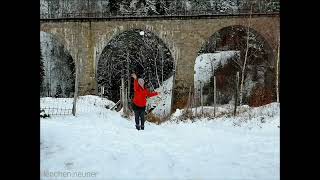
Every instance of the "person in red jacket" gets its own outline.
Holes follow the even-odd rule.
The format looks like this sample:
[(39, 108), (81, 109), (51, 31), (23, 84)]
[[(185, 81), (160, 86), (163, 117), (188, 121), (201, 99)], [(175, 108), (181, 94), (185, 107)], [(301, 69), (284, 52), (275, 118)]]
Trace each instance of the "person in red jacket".
[[(145, 110), (147, 102), (147, 98), (155, 96), (161, 94), (158, 92), (150, 92), (144, 85), (144, 80), (141, 78), (137, 79), (137, 77), (135, 73), (134, 73), (131, 75), (134, 79), (134, 96), (132, 106), (133, 111), (134, 109), (135, 117), (136, 129), (139, 130), (144, 130), (144, 124), (145, 120), (144, 118)], [(140, 124), (141, 121), (141, 126)]]

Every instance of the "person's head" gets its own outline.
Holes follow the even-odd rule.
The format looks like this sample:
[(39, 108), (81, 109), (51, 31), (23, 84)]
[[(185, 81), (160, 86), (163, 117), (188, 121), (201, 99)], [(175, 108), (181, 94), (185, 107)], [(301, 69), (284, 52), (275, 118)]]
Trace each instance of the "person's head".
[(138, 83), (143, 89), (144, 87), (144, 83), (145, 83), (143, 79), (142, 78), (138, 78)]

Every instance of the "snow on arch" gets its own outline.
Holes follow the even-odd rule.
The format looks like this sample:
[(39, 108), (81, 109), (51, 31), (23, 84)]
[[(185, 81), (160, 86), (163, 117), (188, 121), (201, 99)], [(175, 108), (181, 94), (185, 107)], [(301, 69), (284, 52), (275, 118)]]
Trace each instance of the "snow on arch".
[[(72, 58), (74, 63), (76, 62), (74, 51), (71, 46), (69, 45), (73, 43), (71, 42), (70, 43), (70, 39), (66, 38), (63, 38), (64, 35), (63, 34), (59, 34), (56, 30), (57, 29), (52, 29), (47, 31), (45, 30), (40, 30), (40, 42), (42, 38), (45, 38), (50, 37), (50, 38), (55, 40), (56, 41), (61, 45), (63, 46), (65, 50), (69, 53)], [(66, 34), (66, 30), (67, 32), (66, 28), (63, 33)], [(74, 39), (74, 36), (71, 40), (71, 41), (75, 40)]]
[(206, 53), (199, 55), (196, 59), (194, 69), (194, 85), (197, 89), (198, 88), (200, 84), (200, 82), (204, 83), (208, 83), (210, 81), (210, 77), (211, 77), (218, 66), (221, 62), (222, 67), (224, 65), (233, 57), (240, 53), (239, 51), (220, 51), (222, 52), (210, 53)]
[(70, 52), (65, 45), (58, 36), (49, 32), (40, 31), (40, 41), (42, 58), (44, 69), (43, 83), (40, 89), (40, 96), (43, 97), (48, 96), (52, 96), (56, 95), (58, 87), (59, 85), (61, 88), (61, 97), (71, 97), (74, 91), (74, 85), (75, 77), (72, 72), (74, 71), (75, 65), (75, 60), (72, 56)]

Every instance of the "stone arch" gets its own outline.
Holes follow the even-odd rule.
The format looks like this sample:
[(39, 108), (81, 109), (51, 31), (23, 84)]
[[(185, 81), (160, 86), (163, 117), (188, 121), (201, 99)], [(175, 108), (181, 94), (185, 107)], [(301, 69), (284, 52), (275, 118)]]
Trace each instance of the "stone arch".
[[(112, 35), (108, 36), (107, 41), (105, 37), (103, 42), (103, 39), (96, 48), (95, 50), (96, 56), (95, 58), (97, 62), (96, 63), (96, 68), (95, 72), (97, 81), (97, 85), (100, 83), (99, 78), (102, 74), (98, 72), (102, 65), (105, 61), (101, 61), (104, 54), (104, 53), (108, 51), (107, 47), (112, 47), (110, 43), (113, 43), (119, 41), (119, 38), (128, 37), (127, 35), (131, 33), (136, 33), (141, 31), (145, 32), (145, 35), (140, 37), (140, 35), (135, 35), (136, 37), (134, 38), (143, 39), (145, 36), (145, 42), (146, 40), (155, 39), (152, 43), (158, 44), (156, 45), (159, 49), (159, 47), (166, 50), (164, 51), (167, 52), (164, 57), (170, 57), (170, 62), (172, 62), (171, 69), (172, 70), (170, 75), (173, 75), (174, 69), (174, 62), (175, 60), (173, 54), (167, 44), (155, 33), (151, 31), (143, 29), (137, 28), (133, 28), (129, 29), (116, 30)], [(162, 80), (165, 80), (170, 77), (166, 77)], [(150, 80), (151, 84), (153, 84), (151, 81), (152, 77)], [(163, 65), (167, 66), (169, 65), (165, 64)], [(147, 78), (148, 79), (149, 78), (145, 76), (145, 78)]]
[[(250, 105), (261, 105), (272, 102), (275, 99), (273, 94), (275, 83), (273, 80), (275, 75), (274, 70), (275, 57), (274, 50), (265, 37), (251, 26), (249, 29), (250, 34), (250, 41), (251, 45), (249, 49), (249, 55), (253, 55), (247, 60), (254, 59), (254, 61), (247, 61), (247, 64), (244, 78), (253, 83), (251, 89), (248, 84), (249, 90), (244, 91), (245, 93), (244, 102)], [(232, 90), (230, 83), (235, 78), (229, 73), (232, 71), (239, 71), (241, 75), (244, 53), (246, 46), (246, 42), (244, 38), (247, 36), (247, 31), (248, 27), (241, 25), (230, 25), (221, 28), (214, 32), (202, 46), (198, 54), (209, 53), (213, 53), (221, 51), (239, 51), (239, 55), (236, 52), (236, 56), (230, 58), (236, 60), (227, 61), (214, 71), (217, 76), (217, 86), (220, 84), (221, 91), (225, 91), (228, 99), (225, 103), (230, 102), (233, 92), (223, 87), (229, 86)], [(268, 100), (263, 100), (264, 102), (257, 102), (257, 98), (259, 98), (254, 96), (267, 96)], [(259, 95), (255, 95), (256, 91), (261, 91)], [(221, 82), (223, 78), (226, 84)], [(251, 79), (258, 79), (254, 81)], [(254, 104), (253, 101), (257, 103)]]
[(55, 30), (57, 29), (52, 28), (48, 29), (44, 27), (41, 26), (40, 32), (48, 33), (49, 34), (57, 40), (58, 40), (58, 42), (64, 46), (64, 47), (69, 53), (74, 61), (75, 62), (76, 62), (75, 55), (75, 50), (73, 46), (72, 48), (72, 46), (68, 40), (69, 39), (63, 38), (66, 36), (64, 36), (57, 31)]
[[(275, 57), (273, 45), (270, 42), (264, 35), (264, 34), (259, 31), (257, 31), (254, 27), (250, 27), (249, 29), (250, 33), (252, 33), (258, 36), (259, 40), (263, 41), (264, 45), (268, 51), (268, 52), (270, 56), (269, 58), (273, 58)], [(248, 27), (240, 24), (231, 24), (233, 25), (224, 26), (215, 31), (208, 37), (206, 41), (205, 40), (201, 46), (202, 49), (207, 43), (208, 45), (208, 41), (212, 40), (216, 34), (227, 29), (232, 28), (244, 28), (242, 29), (247, 30)]]
[(112, 32), (98, 35), (97, 37), (96, 44), (94, 48), (94, 53), (95, 73), (96, 76), (97, 72), (97, 68), (98, 62), (103, 51), (103, 50), (110, 41), (114, 38), (122, 33), (135, 29), (138, 29), (151, 32), (160, 39), (162, 40), (171, 53), (174, 61), (176, 63), (178, 59), (176, 48), (177, 50), (178, 48), (174, 42), (168, 38), (167, 37), (168, 32), (164, 31), (159, 31), (149, 27), (137, 26), (132, 25), (132, 26), (125, 27), (125, 28), (121, 26), (119, 29), (119, 27), (112, 29)]

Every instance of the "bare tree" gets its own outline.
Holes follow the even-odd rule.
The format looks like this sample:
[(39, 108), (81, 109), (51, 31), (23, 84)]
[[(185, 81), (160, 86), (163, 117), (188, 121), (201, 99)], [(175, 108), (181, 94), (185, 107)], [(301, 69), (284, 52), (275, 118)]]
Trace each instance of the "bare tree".
[(127, 48), (126, 49), (126, 61), (127, 65), (126, 70), (127, 68), (127, 75), (126, 73), (127, 79), (127, 98), (131, 97), (130, 96), (130, 78), (131, 80), (130, 73), (130, 64), (131, 62), (129, 56), (130, 54)]
[(239, 97), (240, 103), (240, 105), (242, 105), (243, 97), (243, 92), (244, 76), (245, 71), (248, 55), (249, 44), (250, 30), (251, 23), (252, 9), (252, 4), (251, 7), (250, 16), (247, 29), (247, 33), (246, 48), (245, 54), (244, 61), (242, 68), (241, 78), (240, 91)]
[(163, 56), (164, 51), (163, 53), (163, 48), (161, 48), (161, 82), (163, 85), (163, 76), (164, 74), (163, 70), (163, 66), (164, 54)]
[(124, 78), (121, 78), (121, 99), (123, 110), (123, 115), (126, 117), (128, 117), (129, 113), (128, 108), (128, 103), (127, 90), (125, 85), (125, 81)]

